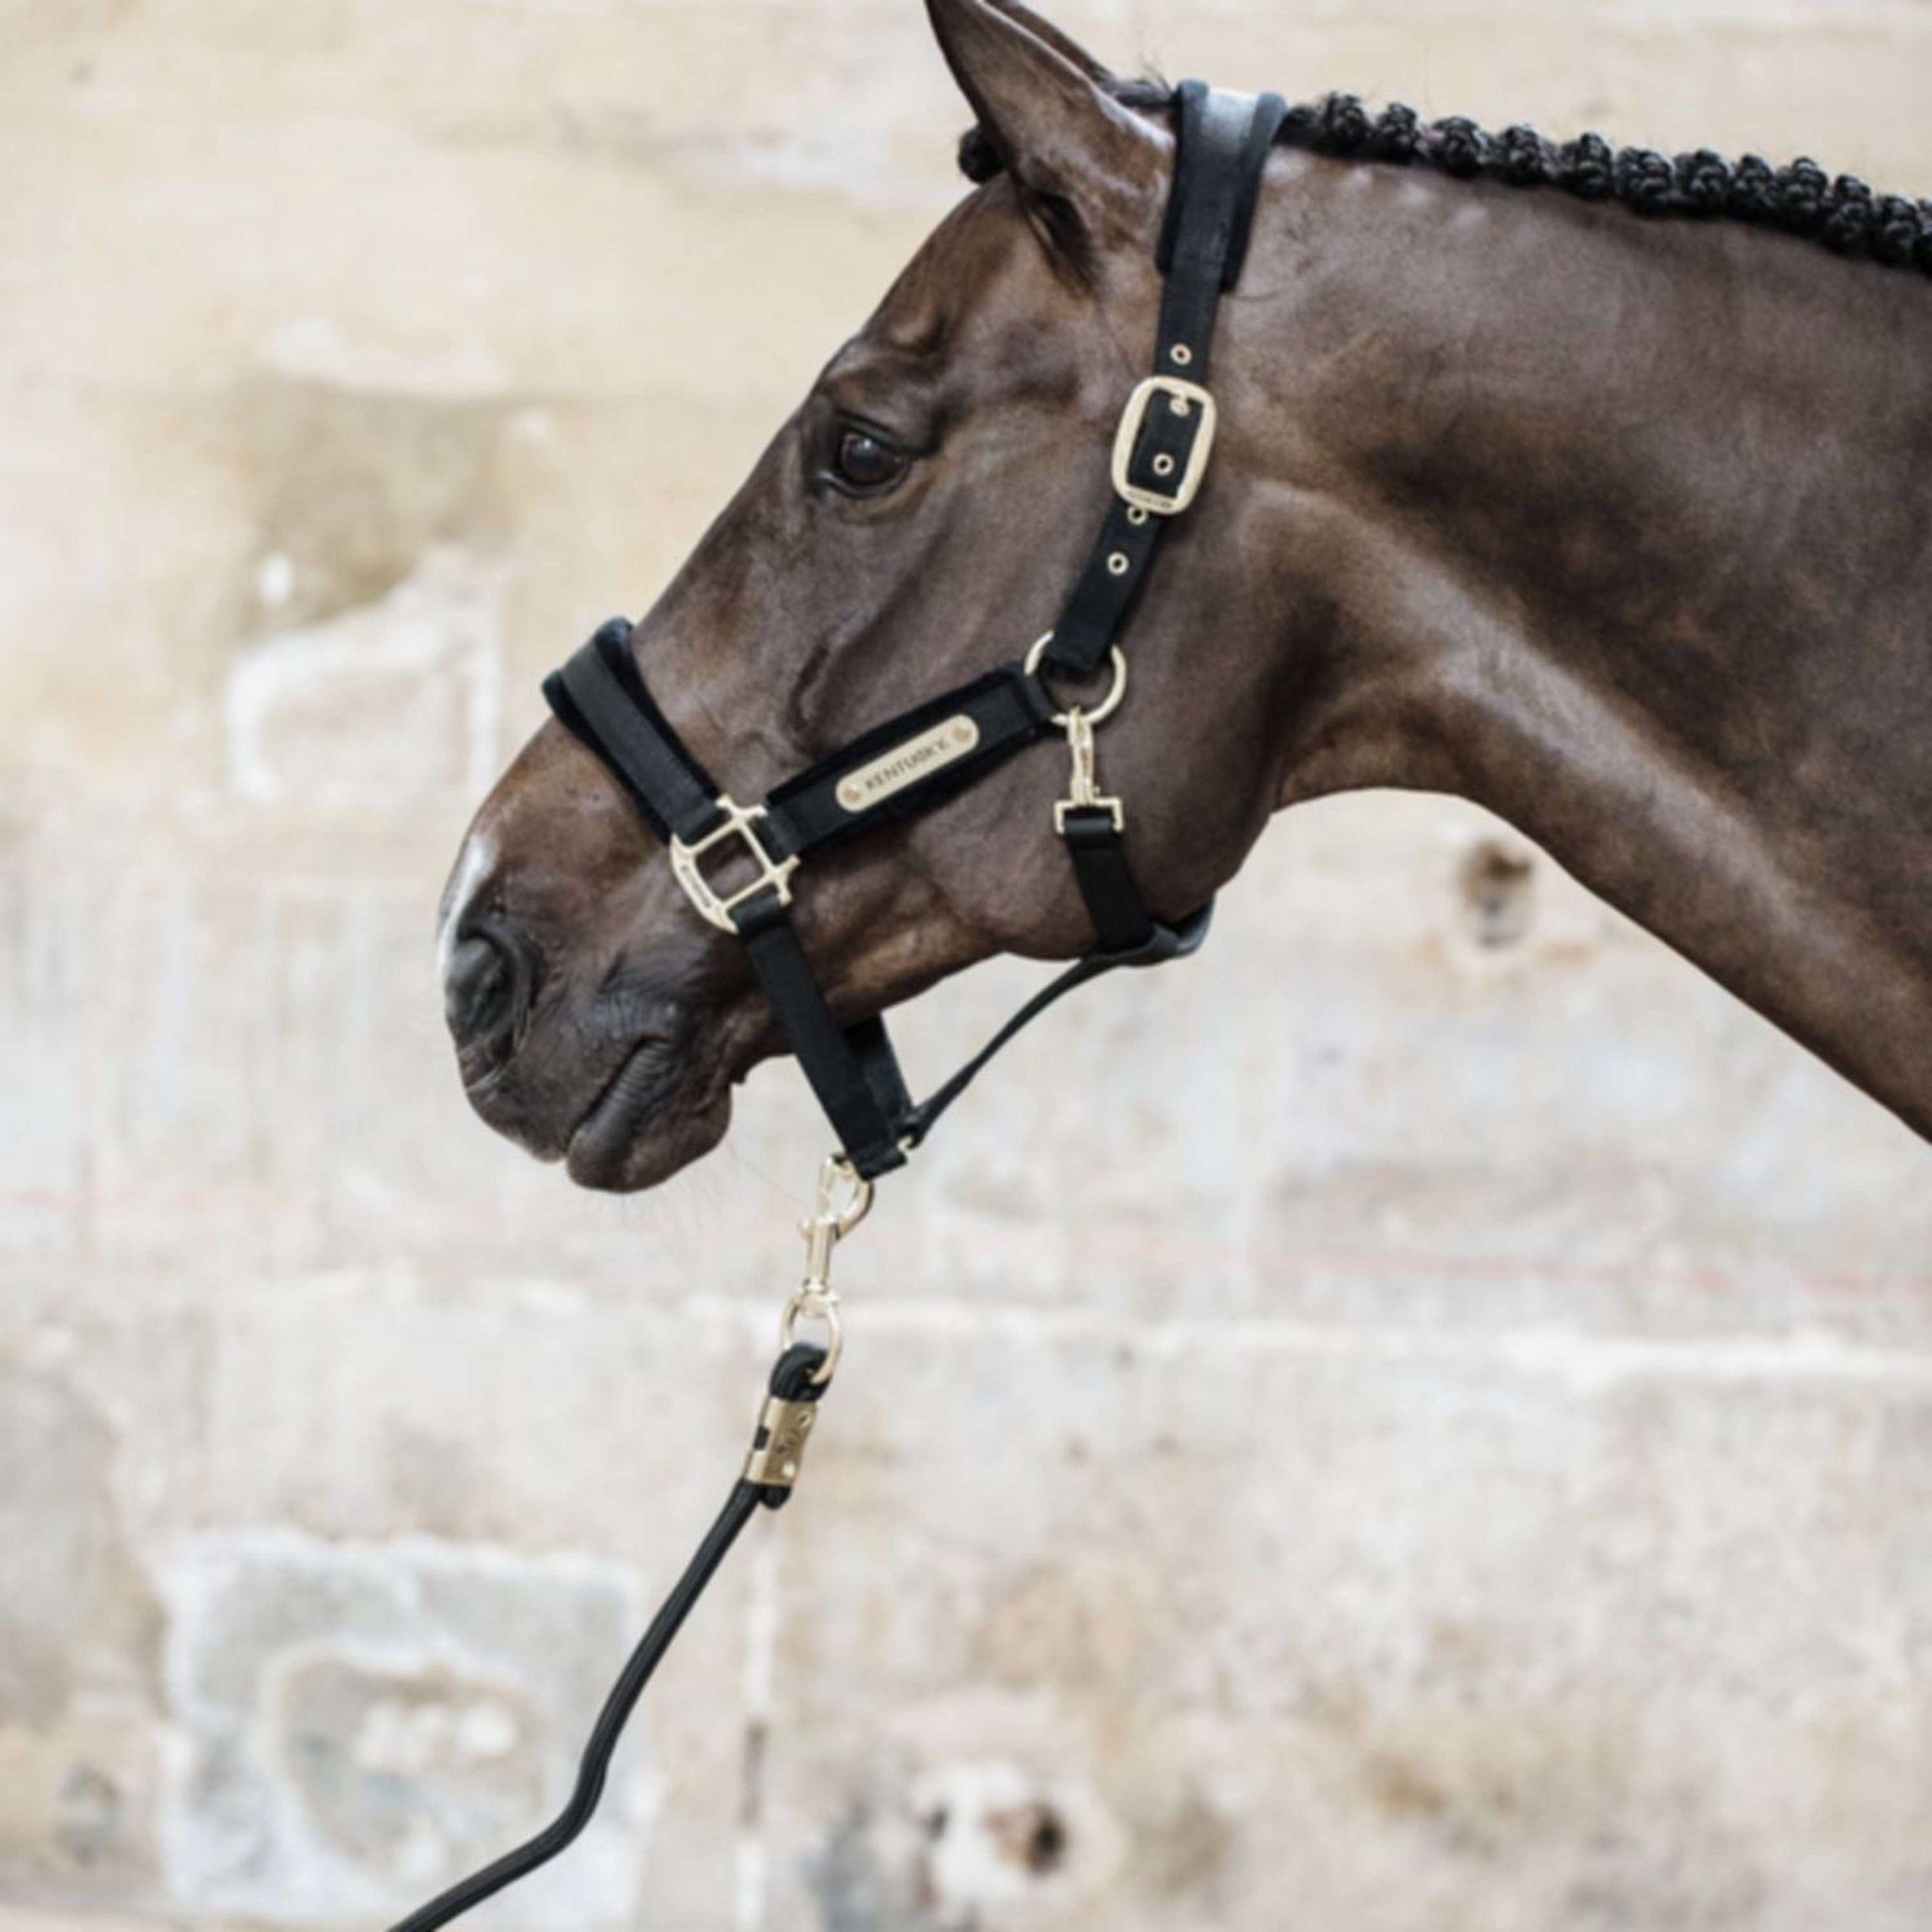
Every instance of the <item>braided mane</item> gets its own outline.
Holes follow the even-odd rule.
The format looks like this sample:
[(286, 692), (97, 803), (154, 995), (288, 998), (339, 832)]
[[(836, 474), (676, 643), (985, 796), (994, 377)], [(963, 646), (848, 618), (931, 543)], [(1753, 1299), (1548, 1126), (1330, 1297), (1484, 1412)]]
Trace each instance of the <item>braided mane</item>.
[[(1617, 201), (1646, 215), (1736, 220), (1815, 240), (1839, 254), (1932, 275), (1932, 201), (1880, 194), (1856, 176), (1831, 176), (1814, 161), (1802, 158), (1780, 168), (1754, 154), (1733, 163), (1708, 148), (1671, 157), (1648, 148), (1616, 146), (1593, 133), (1558, 145), (1521, 123), (1494, 135), (1463, 116), (1424, 124), (1412, 107), (1394, 103), (1374, 115), (1353, 94), (1332, 92), (1316, 103), (1291, 108), (1276, 141), (1325, 156), (1429, 167), (1457, 178), (1484, 178), (1519, 187), (1552, 186), (1588, 201)], [(960, 142), (959, 164), (970, 180), (983, 182), (1002, 170), (1003, 161), (985, 130), (975, 127)], [(1159, 82), (1126, 79), (1112, 82), (1110, 91), (1124, 106), (1155, 113), (1173, 105), (1173, 91)]]

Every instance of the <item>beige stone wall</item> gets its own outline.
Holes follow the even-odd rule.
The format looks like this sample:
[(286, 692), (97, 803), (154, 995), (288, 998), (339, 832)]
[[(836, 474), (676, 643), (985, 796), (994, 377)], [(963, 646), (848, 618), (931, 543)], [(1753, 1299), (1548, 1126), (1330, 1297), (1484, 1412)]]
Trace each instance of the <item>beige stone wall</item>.
[[(788, 1070), (754, 1079), (728, 1150), (657, 1197), (614, 1204), (523, 1162), (466, 1114), (442, 1037), (428, 944), (436, 892), (469, 808), (538, 712), (538, 674), (609, 610), (645, 604), (778, 418), (951, 196), (958, 110), (913, 0), (10, 0), (0, 14), (0, 1932), (184, 1925), (374, 1926), (554, 1804), (603, 1680), (711, 1510), (737, 1454), (820, 1131)], [(626, 1754), (606, 1825), (499, 1925), (928, 1932), (1029, 1927), (1593, 1932), (1620, 1927), (1922, 1932), (1932, 1908), (1932, 1155), (1534, 856), (1466, 810), (1374, 798), (1309, 808), (1279, 825), (1226, 903), (1220, 944), (1186, 970), (1098, 992), (987, 1085), (847, 1256), (854, 1343), (806, 1497), (762, 1533), (704, 1608)], [(1107, 56), (1306, 94), (1336, 84), (1552, 130), (1796, 152), (1932, 193), (1932, 9), (1919, 0), (1085, 1), (1062, 16)], [(1033, 976), (995, 967), (909, 1016), (913, 1062), (940, 1066)]]

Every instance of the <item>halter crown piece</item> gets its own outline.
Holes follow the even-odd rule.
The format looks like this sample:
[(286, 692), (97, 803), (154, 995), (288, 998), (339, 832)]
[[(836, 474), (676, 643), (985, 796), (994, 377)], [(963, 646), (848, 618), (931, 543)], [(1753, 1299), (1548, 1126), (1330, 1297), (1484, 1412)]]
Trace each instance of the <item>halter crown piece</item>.
[[(430, 1932), (556, 1856), (590, 1822), (624, 1724), (652, 1671), (732, 1544), (754, 1514), (788, 1502), (840, 1350), (838, 1301), (829, 1284), (832, 1249), (867, 1211), (875, 1178), (902, 1166), (982, 1069), (1036, 1016), (1076, 987), (1118, 968), (1147, 966), (1192, 953), (1206, 937), (1212, 904), (1173, 926), (1150, 915), (1127, 863), (1124, 803), (1100, 790), (1094, 734), (1126, 698), (1128, 664), (1118, 640), (1169, 522), (1190, 509), (1206, 478), (1218, 418), (1208, 376), (1218, 305), (1240, 274), (1266, 160), (1288, 109), (1279, 95), (1248, 97), (1186, 81), (1178, 88), (1175, 168), (1156, 260), (1165, 280), (1152, 373), (1126, 398), (1112, 450), (1111, 496), (1100, 532), (1058, 623), (1024, 656), (884, 722), (778, 787), (760, 805), (741, 806), (694, 758), (651, 696), (634, 658), (627, 620), (606, 622), (543, 686), (557, 718), (602, 761), (665, 848), (672, 872), (700, 915), (742, 941), (779, 1026), (834, 1129), (842, 1151), (825, 1163), (816, 1213), (806, 1223), (807, 1276), (785, 1308), (783, 1340), (750, 1457), (724, 1511), (624, 1669), (593, 1730), (569, 1804), (544, 1832), (402, 1920), (392, 1932)], [(935, 807), (1016, 753), (1058, 731), (1072, 755), (1070, 788), (1053, 814), (1096, 932), (1096, 946), (1020, 1009), (978, 1054), (922, 1103), (913, 1100), (882, 1019), (838, 1024), (793, 926), (789, 910), (813, 854)], [(1060, 704), (1042, 676), (1088, 679), (1111, 664), (1112, 688), (1091, 711)], [(800, 1318), (826, 1325), (827, 1347), (791, 1340)], [(746, 882), (724, 890), (717, 874), (734, 859), (750, 862)]]

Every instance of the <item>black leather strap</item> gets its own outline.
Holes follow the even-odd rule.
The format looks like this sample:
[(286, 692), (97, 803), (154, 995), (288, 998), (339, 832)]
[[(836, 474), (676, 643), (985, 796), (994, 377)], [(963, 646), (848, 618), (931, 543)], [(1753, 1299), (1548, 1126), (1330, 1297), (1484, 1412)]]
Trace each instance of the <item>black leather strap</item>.
[(1222, 272), (1223, 290), (1232, 290), (1240, 279), (1252, 239), (1254, 219), (1264, 182), (1268, 158), (1289, 113), (1288, 103), (1278, 94), (1265, 93), (1258, 98), (1250, 126), (1240, 171), (1240, 184), (1232, 222), (1232, 236)]
[(721, 790), (665, 719), (644, 683), (632, 647), (632, 625), (621, 617), (608, 620), (544, 684), (544, 694), (557, 717), (598, 755), (622, 784), (646, 823), (662, 842), (674, 833), (691, 843), (713, 829), (721, 818), (716, 801)]
[[(1177, 178), (1163, 233), (1162, 266), (1166, 278), (1154, 371), (1206, 384), (1220, 302), (1238, 279), (1245, 257), (1265, 158), (1288, 110), (1280, 95), (1268, 94), (1252, 99), (1190, 81), (1181, 83), (1178, 93)], [(1177, 346), (1188, 352), (1177, 362)]]
[(1052, 730), (1054, 704), (1038, 680), (1015, 662), (899, 715), (779, 786), (767, 800), (768, 825), (777, 856), (803, 855), (889, 823), (922, 813)]
[[(1166, 278), (1153, 368), (1155, 374), (1205, 386), (1219, 304), (1244, 263), (1266, 157), (1288, 110), (1278, 94), (1252, 99), (1186, 81), (1178, 90), (1176, 168), (1156, 260)], [(1046, 664), (1075, 678), (1092, 676), (1117, 639), (1157, 553), (1168, 518), (1115, 496), (1046, 653)], [(1157, 395), (1144, 418), (1129, 467), (1129, 481), (1138, 488), (1170, 495), (1186, 470), (1204, 417), (1182, 399)]]
[[(1220, 301), (1239, 278), (1268, 154), (1287, 110), (1279, 95), (1251, 100), (1187, 81), (1178, 91), (1176, 172), (1156, 259), (1166, 278), (1154, 362), (1155, 376), (1173, 380), (1144, 398), (1125, 478), (1128, 490), (1172, 500), (1183, 494), (1208, 412), (1198, 392), (1205, 387)], [(1084, 680), (1096, 674), (1123, 629), (1174, 512), (1118, 491), (1044, 657), (1046, 666)], [(1102, 952), (1117, 952), (1145, 943), (1156, 927), (1130, 872), (1120, 829), (1112, 810), (1077, 807), (1063, 814), (1062, 833)]]
[[(734, 916), (754, 972), (785, 1039), (836, 1134), (845, 1156), (862, 1179), (871, 1179), (904, 1164), (897, 1112), (905, 1096), (894, 1061), (889, 1084), (876, 1087), (850, 1036), (835, 1020), (787, 913), (768, 891), (749, 900)], [(860, 1036), (869, 1046), (873, 1037), (868, 1031)]]
[[(1078, 680), (1097, 673), (1125, 626), (1133, 604), (1150, 570), (1170, 519), (1115, 496), (1044, 655), (1045, 666)], [(1137, 436), (1128, 474), (1139, 488), (1167, 491), (1185, 473), (1204, 418), (1197, 408), (1178, 415), (1170, 397), (1154, 398)], [(1164, 457), (1174, 466), (1163, 472), (1155, 466)]]
[[(689, 752), (652, 699), (634, 661), (630, 623), (620, 617), (606, 622), (543, 687), (554, 712), (616, 775), (656, 835), (694, 842), (721, 822), (716, 782)], [(871, 1070), (884, 1084), (876, 1089), (866, 1065), (832, 1016), (783, 905), (770, 891), (750, 899), (732, 915), (753, 968), (784, 1036), (856, 1171), (869, 1179), (903, 1164), (896, 1119), (910, 1104), (894, 1063), (888, 1079), (875, 1045)], [(1012, 722), (1046, 708), (1043, 693), (1031, 703), (1016, 692), (1022, 682), (1038, 693), (1034, 681), (1002, 672), (955, 696), (986, 721), (1003, 752), (1019, 748)]]
[(1148, 912), (1128, 863), (1123, 836), (1108, 807), (1074, 807), (1065, 811), (1060, 831), (1102, 953), (1120, 955), (1138, 951), (1151, 940), (1156, 925)]

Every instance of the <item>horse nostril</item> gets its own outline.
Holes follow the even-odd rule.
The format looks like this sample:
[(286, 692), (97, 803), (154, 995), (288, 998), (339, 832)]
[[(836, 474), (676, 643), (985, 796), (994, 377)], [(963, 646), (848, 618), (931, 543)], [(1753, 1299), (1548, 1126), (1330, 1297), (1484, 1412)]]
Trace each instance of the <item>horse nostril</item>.
[(462, 1048), (506, 1030), (514, 1023), (518, 979), (516, 963), (508, 950), (492, 936), (473, 932), (461, 940), (449, 959), (444, 990), (446, 1022), (458, 1047)]

